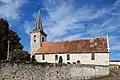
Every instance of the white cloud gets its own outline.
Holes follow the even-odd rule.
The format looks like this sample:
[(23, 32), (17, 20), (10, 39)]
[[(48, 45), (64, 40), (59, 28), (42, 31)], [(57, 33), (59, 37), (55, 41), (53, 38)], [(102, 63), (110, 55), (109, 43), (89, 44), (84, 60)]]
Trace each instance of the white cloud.
[[(57, 3), (57, 1), (56, 2), (54, 1), (56, 0), (51, 0), (51, 1), (50, 3), (49, 0), (48, 1), (48, 3), (46, 0), (45, 3), (45, 10), (46, 8), (49, 15), (49, 18), (45, 21), (43, 21), (44, 25), (47, 26), (49, 26), (45, 28), (45, 29), (48, 34), (48, 39), (49, 41), (54, 40), (56, 39), (53, 37), (62, 36), (68, 34), (68, 32), (66, 31), (70, 30), (71, 30), (71, 31), (77, 27), (77, 29), (81, 30), (80, 31), (85, 29), (85, 25), (81, 23), (80, 25), (80, 22), (84, 21), (88, 21), (96, 19), (100, 17), (105, 16), (103, 15), (109, 12), (105, 9), (97, 10), (93, 8), (89, 8), (89, 6), (87, 5), (81, 7), (76, 9), (74, 8), (75, 4), (72, 3), (72, 0), (70, 2), (68, 1), (66, 2), (63, 0), (60, 2), (59, 3), (58, 1), (59, 5), (56, 5)], [(79, 21), (79, 25), (76, 25), (76, 23), (78, 23)], [(49, 5), (51, 4), (52, 6)], [(54, 3), (55, 3), (56, 3), (55, 5)], [(76, 35), (78, 35), (77, 33)]]
[(101, 28), (107, 25), (112, 21), (113, 21), (113, 18), (112, 18), (108, 20), (107, 20), (100, 25), (100, 29)]
[(25, 33), (29, 35), (31, 31), (35, 28), (35, 23), (37, 22), (35, 22), (37, 14), (37, 12), (34, 12), (32, 16), (33, 20), (31, 21), (25, 20), (23, 24)]
[(114, 4), (115, 8), (116, 7), (120, 6), (120, 0), (116, 0), (116, 2)]
[(25, 4), (27, 0), (26, 1), (22, 0), (0, 0), (0, 10), (3, 10), (1, 11), (0, 12), (0, 17), (3, 17), (7, 19), (8, 20), (12, 20), (10, 19), (15, 20), (20, 18), (20, 8)]
[(35, 11), (32, 16), (35, 20), (36, 19), (37, 13)]
[(12, 1), (13, 0), (0, 0), (3, 2), (8, 3)]
[(111, 32), (115, 32), (119, 29), (120, 25), (119, 20), (120, 22), (120, 19), (117, 18), (120, 18), (120, 17), (116, 18), (112, 17), (114, 18), (107, 19), (109, 20), (105, 20), (101, 23), (96, 24), (98, 23), (96, 23), (88, 27), (91, 27), (85, 32), (91, 35), (92, 36), (104, 35), (111, 34)]
[(114, 45), (110, 47), (110, 50), (120, 50), (120, 43), (115, 45)]
[(71, 35), (63, 38), (62, 40), (69, 40), (80, 39), (80, 36), (81, 38), (82, 34), (74, 34), (76, 35)]
[(33, 21), (32, 22), (26, 21), (24, 21), (24, 26), (23, 24), (25, 32), (28, 34), (31, 32), (29, 31), (32, 31), (34, 27), (34, 25), (35, 25)]
[(111, 50), (120, 50), (120, 40), (119, 42), (120, 36), (116, 35), (118, 36), (109, 36), (110, 49)]

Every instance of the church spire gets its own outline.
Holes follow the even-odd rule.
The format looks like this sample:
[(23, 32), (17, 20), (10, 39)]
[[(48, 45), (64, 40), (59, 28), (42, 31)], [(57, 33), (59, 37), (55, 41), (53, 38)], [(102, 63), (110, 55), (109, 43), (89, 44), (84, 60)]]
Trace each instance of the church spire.
[(40, 14), (40, 10), (39, 8), (38, 13), (36, 19), (36, 21), (35, 30), (39, 30), (43, 31), (42, 22)]

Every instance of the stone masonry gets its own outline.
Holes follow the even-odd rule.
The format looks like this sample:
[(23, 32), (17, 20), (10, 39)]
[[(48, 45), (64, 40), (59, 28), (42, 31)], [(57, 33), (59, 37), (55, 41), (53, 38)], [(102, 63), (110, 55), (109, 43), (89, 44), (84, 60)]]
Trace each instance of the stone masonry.
[(109, 68), (108, 66), (104, 66), (90, 65), (73, 64), (56, 64), (40, 63), (21, 63), (5, 62), (0, 62), (0, 80), (82, 80), (87, 79), (93, 77), (104, 76), (109, 74)]

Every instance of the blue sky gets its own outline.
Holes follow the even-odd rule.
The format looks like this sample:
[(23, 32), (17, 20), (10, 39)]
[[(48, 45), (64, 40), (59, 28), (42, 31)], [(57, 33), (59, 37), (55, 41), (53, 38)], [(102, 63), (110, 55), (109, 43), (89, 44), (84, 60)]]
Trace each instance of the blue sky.
[(21, 38), (21, 42), (24, 46), (24, 50), (27, 50), (29, 53), (29, 46), (30, 38), (29, 33), (34, 27), (36, 14), (39, 8), (41, 12), (41, 19), (42, 17), (44, 31), (48, 34), (47, 41), (53, 41), (70, 40), (84, 38), (88, 38), (100, 36), (106, 36), (108, 33), (109, 38), (110, 48), (110, 58), (113, 59), (120, 59), (120, 13), (120, 0), (0, 0), (0, 17), (3, 17), (8, 20), (8, 21), (10, 25), (10, 29), (16, 31)]

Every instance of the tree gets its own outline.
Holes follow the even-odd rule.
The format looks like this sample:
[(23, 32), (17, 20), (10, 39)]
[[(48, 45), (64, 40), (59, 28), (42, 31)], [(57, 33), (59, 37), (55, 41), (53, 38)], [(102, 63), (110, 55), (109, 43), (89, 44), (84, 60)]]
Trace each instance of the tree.
[(33, 55), (31, 59), (32, 62), (36, 62), (35, 55)]
[(2, 60), (6, 59), (7, 53), (7, 43), (8, 33), (9, 27), (7, 26), (9, 26), (7, 21), (1, 18), (0, 21), (0, 60)]
[(10, 51), (13, 51), (14, 49), (18, 49), (22, 50), (23, 48), (23, 46), (19, 41), (22, 39), (18, 37), (17, 33), (11, 30), (9, 30), (8, 33), (8, 40), (10, 40)]
[(29, 61), (30, 59), (30, 54), (26, 51), (25, 51), (18, 49), (14, 49), (14, 50), (10, 52), (9, 59), (11, 61)]
[(9, 30), (9, 25), (7, 21), (2, 18), (0, 18), (0, 60), (5, 60), (7, 57), (7, 49), (8, 47), (7, 42), (9, 39), (11, 43), (10, 44), (10, 51), (13, 51), (14, 49), (18, 49), (22, 50), (23, 49), (23, 45), (19, 42), (21, 38), (19, 38), (19, 37), (15, 31), (11, 30)]

